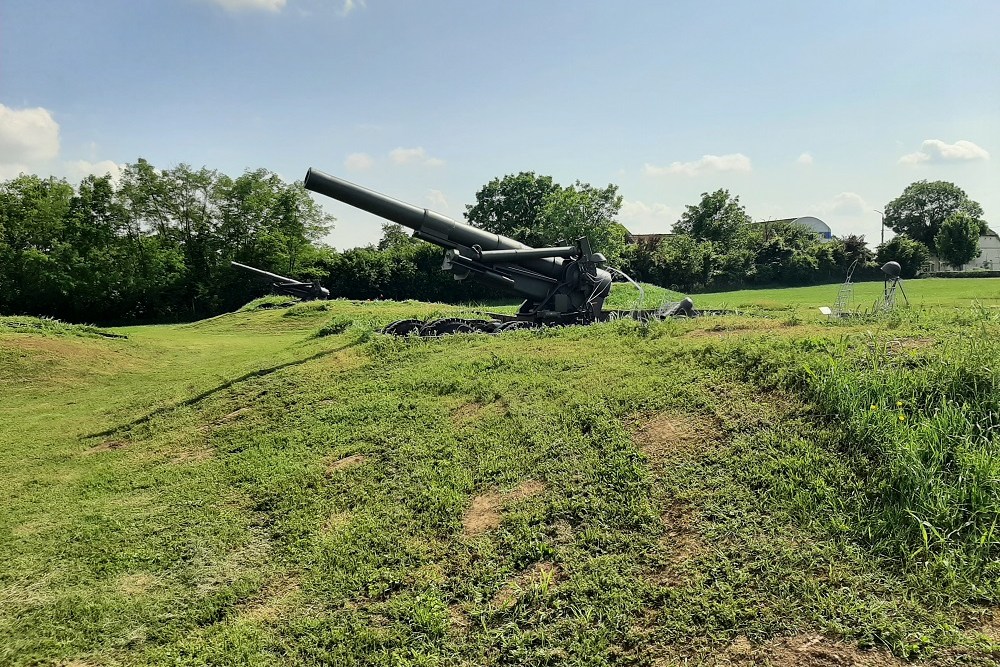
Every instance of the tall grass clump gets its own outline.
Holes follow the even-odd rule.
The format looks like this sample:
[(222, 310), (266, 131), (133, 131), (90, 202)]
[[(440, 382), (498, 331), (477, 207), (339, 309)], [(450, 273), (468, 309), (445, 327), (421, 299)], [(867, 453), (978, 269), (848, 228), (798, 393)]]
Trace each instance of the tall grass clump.
[(975, 322), (964, 321), (958, 328), (948, 318), (919, 322), (915, 332), (936, 327), (934, 340), (895, 329), (844, 336), (840, 341), (825, 339), (770, 340), (706, 350), (702, 356), (711, 363), (733, 365), (760, 386), (795, 390), (813, 404), (817, 414), (842, 430), (842, 449), (862, 462), (866, 486), (853, 491), (854, 532), (878, 552), (908, 564), (908, 570), (940, 586), (955, 587), (972, 597), (1000, 599), (1000, 340), (992, 313), (985, 313)]
[(295, 305), (301, 301), (295, 297), (279, 295), (270, 295), (262, 297), (249, 302), (240, 308), (238, 312), (253, 312), (261, 310), (284, 308)]
[(941, 576), (959, 576), (975, 586), (980, 574), (1000, 575), (1000, 456), (1000, 340), (987, 331), (973, 331), (921, 351), (874, 339), (854, 354), (831, 355), (807, 374), (807, 386), (812, 399), (823, 409), (844, 418), (850, 445), (861, 449), (873, 463), (870, 515), (865, 527), (877, 545)]
[(0, 318), (0, 332), (11, 332), (54, 335), (61, 336), (95, 337), (126, 338), (125, 334), (120, 334), (92, 325), (67, 323), (53, 318), (26, 316), (5, 316)]

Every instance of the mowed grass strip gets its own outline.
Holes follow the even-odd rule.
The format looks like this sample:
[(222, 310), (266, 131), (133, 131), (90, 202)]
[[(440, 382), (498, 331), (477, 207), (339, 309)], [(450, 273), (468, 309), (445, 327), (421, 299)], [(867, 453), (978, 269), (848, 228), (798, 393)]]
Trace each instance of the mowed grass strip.
[[(878, 390), (883, 361), (902, 379), (908, 368), (963, 368), (977, 379), (965, 401), (967, 422), (941, 422), (941, 435), (966, 434), (977, 410), (991, 411), (996, 376), (978, 371), (998, 325), (987, 313), (928, 314), (854, 327), (733, 317), (646, 325), (620, 321), (593, 327), (405, 341), (371, 333), (391, 319), (449, 312), (441, 305), (331, 302), (235, 314), (192, 326), (129, 329), (130, 368), (98, 378), (79, 370), (73, 407), (50, 392), (43, 372), (4, 400), (5, 495), (0, 554), (9, 565), (0, 576), (0, 661), (17, 665), (75, 660), (83, 664), (687, 664), (775, 659), (802, 651), (888, 664), (895, 656), (991, 665), (990, 608), (997, 603), (997, 576), (983, 564), (997, 553), (988, 536), (979, 552), (967, 548), (972, 528), (956, 539), (913, 543), (913, 531), (874, 531), (896, 514), (924, 507), (888, 493), (903, 429), (865, 432), (856, 407)], [(858, 383), (876, 373), (851, 401), (827, 388), (827, 376)], [(44, 426), (25, 415), (44, 402), (65, 412)], [(943, 503), (978, 503), (976, 517), (993, 511), (989, 499), (944, 496)], [(929, 370), (910, 382), (914, 394), (935, 376)], [(963, 383), (934, 384), (947, 401)], [(935, 345), (891, 346), (886, 341), (929, 339)], [(981, 451), (995, 447), (995, 432), (986, 430)], [(113, 392), (120, 393), (119, 408), (103, 407)], [(470, 513), (486, 517), (470, 530)], [(971, 335), (983, 343), (954, 346)]]

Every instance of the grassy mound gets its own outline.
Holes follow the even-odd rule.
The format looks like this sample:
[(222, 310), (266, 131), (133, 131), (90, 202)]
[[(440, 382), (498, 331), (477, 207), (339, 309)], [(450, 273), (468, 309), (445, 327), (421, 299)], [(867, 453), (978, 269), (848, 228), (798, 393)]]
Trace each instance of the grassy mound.
[(125, 335), (91, 325), (73, 324), (65, 323), (55, 319), (24, 316), (0, 316), (0, 332), (19, 332), (39, 334), (40, 333), (61, 336), (124, 338)]
[[(943, 664), (994, 664), (1000, 604), (998, 446), (1000, 320), (990, 308), (914, 310), (860, 325), (806, 317), (725, 317), (643, 324), (623, 320), (589, 326), (407, 341), (375, 333), (390, 320), (469, 314), (441, 304), (331, 301), (246, 310), (193, 326), (131, 327), (128, 341), (82, 341), (105, 355), (106, 373), (91, 374), (92, 361), (66, 357), (58, 379), (41, 373), (0, 393), (0, 471), (7, 487), (0, 515), (0, 662), (106, 664), (662, 665), (683, 664), (894, 664), (903, 657)], [(34, 337), (0, 333), (0, 349), (27, 349)]]

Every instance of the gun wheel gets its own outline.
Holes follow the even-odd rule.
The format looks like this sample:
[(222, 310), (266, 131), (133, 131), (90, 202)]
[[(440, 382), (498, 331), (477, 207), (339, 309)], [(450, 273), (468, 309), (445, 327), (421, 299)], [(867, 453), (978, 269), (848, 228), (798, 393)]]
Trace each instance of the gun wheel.
[(486, 320), (478, 320), (472, 319), (465, 322), (476, 332), (481, 333), (491, 334), (495, 333), (500, 323)]
[(419, 333), (424, 323), (420, 320), (414, 319), (404, 319), (392, 323), (383, 328), (382, 333), (385, 334), (399, 336), (406, 336), (412, 333)]
[(495, 333), (500, 333), (508, 331), (522, 330), (529, 329), (538, 328), (537, 324), (533, 322), (524, 320), (515, 320), (511, 321), (505, 322), (496, 327)]
[(420, 328), (419, 333), (421, 337), (437, 337), (445, 335), (460, 333), (472, 333), (476, 331), (464, 320), (457, 318), (446, 318), (429, 321)]

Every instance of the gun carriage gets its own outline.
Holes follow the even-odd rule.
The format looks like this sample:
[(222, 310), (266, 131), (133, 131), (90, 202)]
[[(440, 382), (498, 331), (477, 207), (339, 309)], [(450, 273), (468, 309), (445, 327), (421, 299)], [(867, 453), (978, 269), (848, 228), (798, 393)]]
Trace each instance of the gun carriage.
[(444, 249), (443, 270), (452, 272), (456, 280), (473, 279), (521, 296), (524, 300), (515, 315), (489, 313), (491, 321), (452, 318), (431, 321), (403, 320), (389, 325), (383, 332), (400, 335), (417, 332), (424, 337), (463, 332), (497, 332), (511, 329), (593, 323), (618, 317), (635, 316), (644, 319), (667, 316), (695, 314), (689, 298), (664, 311), (608, 311), (602, 308), (611, 288), (612, 275), (605, 267), (605, 257), (592, 249), (586, 236), (577, 239), (574, 245), (534, 248), (514, 240), (412, 205), (314, 169), (309, 169), (303, 182), (307, 189), (332, 198), (413, 230), (413, 237), (435, 244)]
[(279, 294), (296, 297), (307, 300), (312, 299), (324, 299), (329, 298), (329, 290), (321, 286), (318, 281), (302, 282), (247, 265), (232, 261), (231, 266), (249, 273), (260, 279), (270, 282), (274, 291)]

